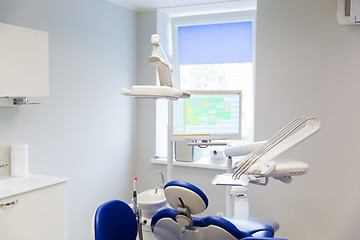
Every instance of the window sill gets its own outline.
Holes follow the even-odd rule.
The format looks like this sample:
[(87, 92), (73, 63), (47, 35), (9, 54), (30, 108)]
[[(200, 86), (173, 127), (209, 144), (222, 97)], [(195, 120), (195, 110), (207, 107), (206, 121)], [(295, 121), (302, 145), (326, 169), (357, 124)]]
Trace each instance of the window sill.
[[(191, 167), (195, 168), (212, 169), (217, 170), (221, 170), (225, 171), (226, 169), (226, 160), (222, 160), (217, 162), (213, 161), (210, 160), (212, 159), (207, 158), (203, 158), (197, 161), (189, 162), (178, 161), (174, 160), (173, 162), (174, 166)], [(151, 163), (158, 164), (163, 164), (163, 165), (167, 164), (167, 158), (165, 157), (156, 157), (151, 159)]]

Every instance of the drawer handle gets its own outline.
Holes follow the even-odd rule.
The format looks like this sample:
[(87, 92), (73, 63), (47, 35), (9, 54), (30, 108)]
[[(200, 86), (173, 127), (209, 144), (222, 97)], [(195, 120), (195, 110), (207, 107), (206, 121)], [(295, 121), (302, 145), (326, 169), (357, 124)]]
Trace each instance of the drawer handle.
[(0, 207), (7, 207), (15, 205), (18, 203), (18, 200), (14, 200), (14, 201), (6, 203), (0, 203)]

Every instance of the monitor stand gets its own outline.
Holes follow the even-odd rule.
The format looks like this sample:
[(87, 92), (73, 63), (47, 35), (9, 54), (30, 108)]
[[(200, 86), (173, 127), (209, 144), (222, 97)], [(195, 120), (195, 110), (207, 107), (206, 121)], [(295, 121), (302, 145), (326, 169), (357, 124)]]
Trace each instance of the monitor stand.
[(209, 140), (195, 140), (193, 141), (188, 143), (188, 146), (203, 146), (201, 147), (210, 146), (226, 146), (227, 144), (227, 142), (222, 142), (214, 141), (216, 142)]

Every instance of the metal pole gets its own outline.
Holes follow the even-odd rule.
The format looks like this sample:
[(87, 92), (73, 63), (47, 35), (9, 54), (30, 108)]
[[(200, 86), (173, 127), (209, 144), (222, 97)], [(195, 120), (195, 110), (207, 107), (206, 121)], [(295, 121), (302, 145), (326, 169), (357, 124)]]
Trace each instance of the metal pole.
[[(231, 186), (226, 186), (226, 215), (224, 216), (231, 217), (233, 216), (233, 208), (232, 199), (230, 194)], [(227, 173), (231, 173), (232, 171), (232, 159), (229, 155), (229, 157), (227, 157), (227, 166), (226, 171)]]
[(173, 176), (173, 142), (171, 139), (172, 132), (173, 116), (172, 111), (173, 113), (173, 102), (174, 101), (170, 100), (168, 102), (168, 119), (167, 138), (167, 178), (167, 182), (171, 181)]

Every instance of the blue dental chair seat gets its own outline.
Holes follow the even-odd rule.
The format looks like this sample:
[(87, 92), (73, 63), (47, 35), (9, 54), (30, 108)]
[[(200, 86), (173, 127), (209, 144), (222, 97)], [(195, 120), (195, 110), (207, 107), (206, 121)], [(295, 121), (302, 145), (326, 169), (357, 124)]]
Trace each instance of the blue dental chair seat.
[(137, 223), (135, 215), (132, 209), (126, 203), (119, 200), (111, 200), (100, 205), (95, 212), (93, 219), (92, 224), (91, 240), (135, 240), (137, 235)]
[(247, 240), (258, 240), (262, 239), (281, 240), (280, 238), (274, 238), (274, 232), (278, 229), (278, 224), (269, 224), (264, 220), (252, 218), (246, 219), (236, 219), (224, 218), (216, 216), (209, 216), (201, 218), (193, 217), (189, 215), (203, 212), (208, 207), (208, 200), (205, 194), (198, 188), (190, 183), (179, 181), (173, 181), (166, 184), (164, 188), (165, 196), (168, 202), (173, 209), (169, 208), (161, 210), (152, 218), (151, 227), (153, 233), (158, 240), (195, 240), (199, 239), (218, 240), (236, 240), (240, 239)]

